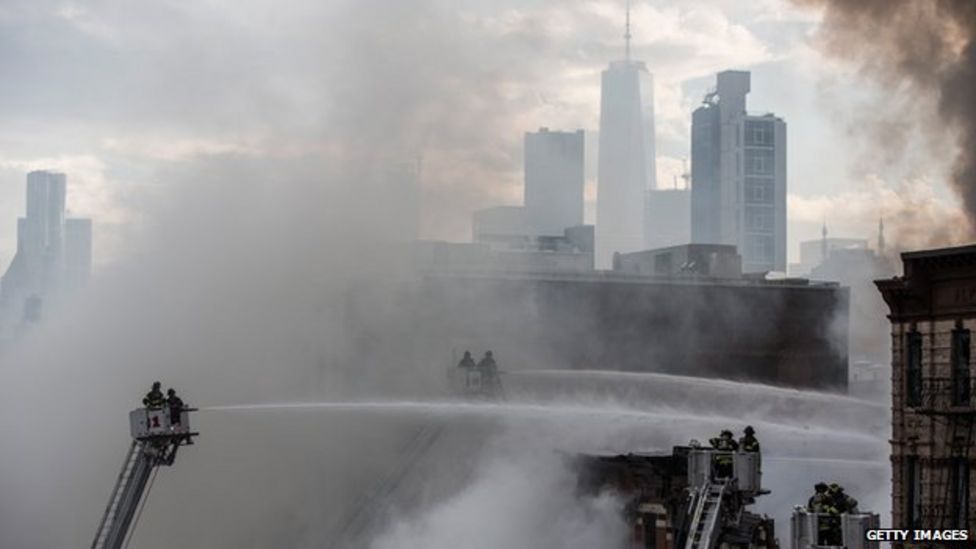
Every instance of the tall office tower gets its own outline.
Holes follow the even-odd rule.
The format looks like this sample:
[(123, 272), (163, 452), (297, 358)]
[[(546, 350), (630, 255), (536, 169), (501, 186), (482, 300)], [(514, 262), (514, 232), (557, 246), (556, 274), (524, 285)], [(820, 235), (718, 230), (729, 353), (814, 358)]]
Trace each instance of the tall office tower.
[(742, 255), (744, 272), (786, 271), (786, 123), (774, 114), (751, 115), (746, 112), (746, 96), (750, 89), (750, 73), (745, 71), (725, 71), (717, 74), (717, 88), (706, 96), (702, 106), (694, 111), (692, 122), (692, 165), (691, 234), (693, 243), (736, 245)]
[(92, 223), (90, 219), (76, 218), (67, 218), (64, 224), (64, 285), (66, 289), (73, 290), (84, 286), (90, 277), (92, 261)]
[(45, 284), (50, 287), (59, 285), (61, 253), (63, 244), (63, 227), (65, 211), (66, 179), (65, 174), (45, 171), (33, 171), (27, 175), (27, 193), (24, 242), (30, 254), (39, 254), (43, 263), (46, 274)]
[(18, 219), (17, 251), (10, 265), (0, 280), (0, 303), (18, 319), (37, 319), (45, 301), (60, 292), (64, 286), (66, 277), (72, 278), (72, 288), (87, 278), (91, 263), (91, 221), (79, 219), (65, 221), (66, 174), (44, 171), (35, 171), (28, 174), (26, 189), (26, 216)]
[(654, 132), (653, 80), (644, 63), (632, 60), (630, 56), (630, 26), (628, 9), (625, 59), (613, 62), (602, 74), (596, 229), (596, 267), (603, 269), (611, 267), (613, 254), (637, 251), (643, 248), (644, 240), (645, 191), (655, 187), (656, 166)]
[(584, 179), (584, 130), (572, 132), (551, 131), (547, 128), (541, 128), (538, 132), (525, 134), (524, 187), (525, 213), (530, 232), (537, 235), (562, 235), (565, 228), (583, 225)]

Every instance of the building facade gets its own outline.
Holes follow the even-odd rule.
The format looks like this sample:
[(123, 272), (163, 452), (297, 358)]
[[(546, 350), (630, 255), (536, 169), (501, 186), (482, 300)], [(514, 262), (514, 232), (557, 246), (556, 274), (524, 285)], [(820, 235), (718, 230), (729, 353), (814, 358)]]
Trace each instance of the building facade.
[(826, 236), (820, 239), (801, 241), (799, 247), (799, 262), (790, 266), (790, 276), (810, 276), (815, 269), (827, 260), (833, 251), (842, 250), (869, 250), (868, 240), (861, 238), (840, 238)]
[(643, 276), (730, 279), (738, 279), (742, 277), (741, 257), (734, 246), (703, 244), (686, 244), (681, 245), (616, 255), (614, 259), (614, 271), (625, 274), (634, 274)]
[(956, 529), (967, 528), (971, 533), (976, 531), (974, 488), (974, 419), (976, 415), (976, 398), (973, 394), (972, 333), (976, 326), (976, 245), (901, 254), (905, 274), (901, 277), (876, 281), (877, 286), (890, 310), (892, 349), (892, 439), (891, 458), (893, 474), (892, 501), (892, 528)]
[(750, 73), (745, 71), (725, 71), (717, 74), (717, 89), (707, 95), (702, 106), (694, 111), (692, 121), (692, 147), (691, 236), (694, 243), (736, 245), (743, 257), (743, 267), (746, 272), (787, 271), (786, 241), (786, 123), (772, 114), (753, 115), (746, 112), (746, 96), (750, 90)]
[(646, 192), (644, 249), (653, 249), (687, 244), (691, 242), (690, 213), (691, 190), (686, 189), (652, 189)]
[(644, 203), (646, 190), (656, 187), (656, 166), (654, 128), (654, 104), (653, 77), (642, 62), (632, 61), (628, 58), (613, 62), (602, 74), (596, 222), (596, 263), (598, 268), (605, 269), (611, 267), (613, 254), (637, 251), (644, 247)]
[[(443, 378), (443, 365), (450, 365), (453, 351), (492, 349), (504, 370), (565, 369), (659, 372), (699, 377), (754, 381), (782, 386), (812, 388), (845, 392), (848, 376), (846, 309), (848, 305), (848, 291), (834, 284), (745, 279), (722, 280), (688, 277), (651, 277), (603, 272), (524, 272), (475, 269), (446, 271), (433, 266), (398, 284), (362, 278), (346, 295), (351, 351), (358, 361), (389, 372), (389, 364), (410, 364), (418, 379), (424, 371), (430, 380)], [(392, 339), (380, 336), (392, 329), (401, 335)]]
[(526, 219), (530, 230), (536, 235), (562, 235), (565, 228), (583, 224), (584, 180), (584, 133), (581, 129), (574, 132), (551, 131), (547, 128), (542, 128), (537, 132), (525, 133), (524, 166), (524, 200)]

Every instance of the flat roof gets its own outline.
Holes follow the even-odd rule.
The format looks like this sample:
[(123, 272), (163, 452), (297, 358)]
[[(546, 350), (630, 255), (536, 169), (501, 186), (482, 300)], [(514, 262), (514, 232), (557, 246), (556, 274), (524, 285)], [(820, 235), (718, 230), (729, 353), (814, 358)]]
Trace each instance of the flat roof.
[(976, 244), (969, 244), (969, 245), (931, 249), (908, 252), (903, 252), (901, 256), (903, 260), (908, 259), (908, 260), (919, 259), (943, 257), (958, 255), (976, 254)]
[(611, 271), (561, 272), (529, 271), (517, 272), (501, 270), (461, 269), (435, 269), (421, 271), (422, 275), (431, 276), (458, 277), (490, 279), (528, 280), (562, 282), (576, 282), (678, 285), (781, 288), (816, 289), (837, 289), (841, 287), (839, 283), (794, 278), (790, 279), (770, 280), (755, 278), (661, 277), (627, 274)]

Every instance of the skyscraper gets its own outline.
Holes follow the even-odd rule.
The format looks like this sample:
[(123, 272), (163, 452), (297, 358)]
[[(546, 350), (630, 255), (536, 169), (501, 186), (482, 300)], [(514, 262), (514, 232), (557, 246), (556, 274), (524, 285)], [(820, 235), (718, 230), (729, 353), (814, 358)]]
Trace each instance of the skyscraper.
[(703, 105), (694, 111), (692, 122), (692, 224), (691, 228), (692, 242), (707, 244), (731, 244), (737, 246), (743, 258), (743, 272), (786, 271), (786, 123), (772, 114), (751, 115), (746, 112), (746, 96), (750, 90), (750, 73), (745, 71), (725, 71), (717, 74), (717, 88), (705, 97)]
[(551, 131), (542, 127), (538, 132), (525, 134), (524, 187), (525, 213), (529, 229), (535, 235), (562, 235), (565, 228), (583, 225), (584, 177), (583, 161), (584, 155), (584, 130), (572, 132)]
[(66, 278), (71, 288), (76, 288), (86, 280), (91, 267), (91, 221), (86, 219), (65, 220), (66, 175), (62, 173), (35, 170), (27, 175), (26, 196), (26, 216), (18, 219), (17, 251), (10, 265), (0, 280), (0, 303), (6, 310), (6, 315), (18, 320), (39, 318), (41, 308), (48, 298), (59, 293), (65, 286)]
[(67, 218), (64, 225), (64, 235), (63, 284), (66, 289), (73, 290), (82, 287), (87, 283), (91, 273), (92, 259), (91, 255), (92, 247), (92, 223), (90, 219), (76, 218)]
[(643, 249), (644, 239), (645, 191), (655, 187), (656, 167), (654, 133), (653, 78), (644, 63), (632, 60), (630, 56), (630, 25), (628, 8), (625, 58), (611, 63), (602, 74), (596, 229), (596, 268), (610, 268), (614, 252), (631, 252)]

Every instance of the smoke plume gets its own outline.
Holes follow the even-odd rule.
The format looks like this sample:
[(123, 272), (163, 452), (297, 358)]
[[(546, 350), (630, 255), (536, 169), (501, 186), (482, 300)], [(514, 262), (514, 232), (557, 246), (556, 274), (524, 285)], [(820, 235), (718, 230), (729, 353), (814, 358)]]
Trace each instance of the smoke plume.
[[(962, 202), (966, 215), (964, 222), (968, 236), (972, 236), (976, 214), (976, 71), (976, 4), (970, 0), (795, 0), (799, 3), (825, 8), (820, 38), (829, 54), (855, 63), (867, 75), (877, 80), (889, 94), (884, 101), (897, 103), (898, 109), (885, 115), (880, 125), (869, 130), (888, 155), (898, 155), (910, 144), (909, 132), (921, 130), (930, 146), (938, 147), (941, 155), (952, 155), (951, 181)], [(942, 147), (949, 142), (950, 154)]]

